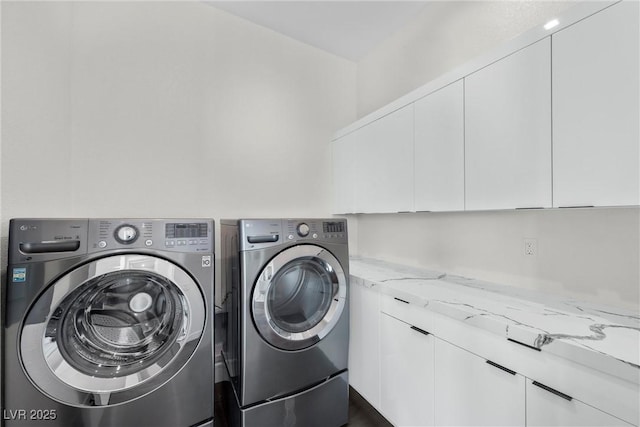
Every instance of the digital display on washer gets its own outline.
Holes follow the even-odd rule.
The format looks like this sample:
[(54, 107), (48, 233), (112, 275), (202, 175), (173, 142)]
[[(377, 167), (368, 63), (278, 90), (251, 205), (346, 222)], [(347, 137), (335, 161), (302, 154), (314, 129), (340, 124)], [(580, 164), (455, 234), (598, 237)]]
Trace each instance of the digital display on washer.
[(165, 238), (206, 238), (208, 235), (208, 228), (206, 223), (168, 223), (165, 227)]
[(328, 233), (343, 233), (344, 231), (344, 222), (323, 222), (323, 232)]

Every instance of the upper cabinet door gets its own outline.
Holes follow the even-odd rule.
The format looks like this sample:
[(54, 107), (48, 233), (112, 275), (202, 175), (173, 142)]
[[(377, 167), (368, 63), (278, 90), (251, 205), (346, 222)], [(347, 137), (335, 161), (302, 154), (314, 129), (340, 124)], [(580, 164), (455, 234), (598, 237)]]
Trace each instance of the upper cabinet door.
[(470, 210), (551, 207), (552, 202), (551, 163), (551, 63), (550, 40), (548, 37), (523, 49), (472, 74), (465, 78), (465, 165), (466, 209)]
[(357, 161), (356, 154), (358, 137), (361, 131), (357, 130), (337, 140), (332, 143), (333, 173), (333, 193), (334, 197), (333, 210), (334, 214), (356, 213), (356, 175)]
[(415, 156), (414, 160), (415, 180), (415, 211), (449, 211), (464, 210), (464, 91), (463, 80), (459, 80), (429, 95), (415, 103)]
[(357, 204), (357, 211), (361, 213), (383, 213), (413, 210), (413, 103), (386, 116), (362, 128), (358, 141), (357, 157), (358, 161), (356, 184)]
[(573, 25), (553, 35), (553, 197), (555, 207), (595, 205), (606, 206), (640, 204), (639, 147), (640, 143), (639, 76), (639, 5), (637, 1), (624, 1)]

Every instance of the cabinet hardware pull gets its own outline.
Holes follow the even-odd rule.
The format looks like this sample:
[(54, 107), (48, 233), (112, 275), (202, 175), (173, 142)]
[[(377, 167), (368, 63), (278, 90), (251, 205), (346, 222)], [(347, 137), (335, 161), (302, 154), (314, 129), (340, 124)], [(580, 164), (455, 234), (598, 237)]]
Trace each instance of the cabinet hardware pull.
[(397, 211), (397, 213), (402, 214), (413, 213), (415, 212), (409, 211)]
[(577, 205), (575, 206), (561, 206), (558, 208), (563, 209), (567, 209), (584, 208), (592, 208), (595, 206), (593, 205)]
[(556, 395), (568, 401), (572, 401), (573, 398), (570, 396), (554, 389), (538, 382), (533, 380), (532, 384), (547, 391)]
[(498, 364), (490, 360), (486, 360), (486, 363), (499, 369), (512, 375), (516, 375), (516, 372), (512, 370)]
[(422, 329), (415, 326), (414, 326), (409, 327), (413, 330), (425, 335), (429, 335), (430, 333)]
[(514, 340), (510, 338), (507, 338), (507, 340), (518, 344), (524, 346), (533, 350), (540, 351), (542, 350), (538, 348), (521, 342)]
[(409, 304), (409, 302), (405, 300), (399, 299), (401, 298), (394, 297), (394, 299), (403, 303), (408, 304)]
[(544, 209), (544, 207), (516, 207), (515, 210), (529, 210), (538, 209), (536, 210)]

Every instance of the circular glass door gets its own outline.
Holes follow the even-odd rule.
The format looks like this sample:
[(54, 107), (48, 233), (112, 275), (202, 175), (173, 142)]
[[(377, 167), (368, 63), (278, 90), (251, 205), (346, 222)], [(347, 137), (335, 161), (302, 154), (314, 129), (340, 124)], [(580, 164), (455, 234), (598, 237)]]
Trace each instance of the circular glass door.
[(265, 340), (276, 347), (288, 350), (296, 350), (308, 347), (318, 342), (331, 331), (339, 319), (344, 308), (346, 296), (346, 280), (342, 267), (336, 258), (329, 251), (314, 245), (299, 245), (285, 250), (272, 259), (263, 269), (255, 285), (252, 300), (253, 316), (257, 329)]
[(145, 255), (121, 255), (101, 259), (75, 269), (58, 280), (43, 293), (28, 313), (23, 326), (20, 345), (22, 362), (31, 381), (52, 398), (69, 404), (85, 406), (98, 406), (124, 402), (145, 394), (165, 383), (184, 365), (195, 349), (204, 329), (205, 321), (205, 305), (202, 294), (194, 280), (178, 266), (162, 259)]

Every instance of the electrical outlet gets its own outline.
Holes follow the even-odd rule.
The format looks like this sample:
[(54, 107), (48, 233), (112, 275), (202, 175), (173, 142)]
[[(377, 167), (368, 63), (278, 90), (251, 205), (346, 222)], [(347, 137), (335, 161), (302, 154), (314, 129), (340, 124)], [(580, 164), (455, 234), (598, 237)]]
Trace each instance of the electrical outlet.
[(531, 256), (536, 256), (537, 254), (537, 239), (531, 238), (525, 238), (524, 241), (524, 255)]

